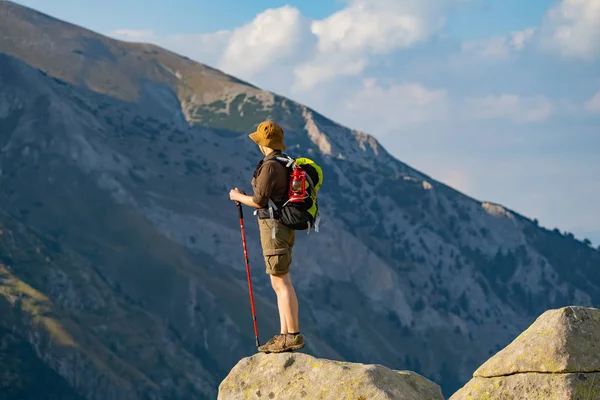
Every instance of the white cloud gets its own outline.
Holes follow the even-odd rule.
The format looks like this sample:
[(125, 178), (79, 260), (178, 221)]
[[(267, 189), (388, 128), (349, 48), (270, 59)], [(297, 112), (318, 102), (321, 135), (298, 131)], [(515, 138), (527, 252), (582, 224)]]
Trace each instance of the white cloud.
[(588, 59), (594, 58), (600, 54), (600, 0), (562, 0), (560, 3), (550, 9), (545, 16), (540, 28), (540, 39), (543, 47), (547, 50), (565, 57)]
[(401, 130), (409, 126), (446, 122), (467, 124), (471, 121), (495, 119), (509, 121), (515, 123), (536, 123), (546, 121), (552, 114), (555, 107), (552, 102), (543, 96), (522, 97), (514, 94), (504, 94), (496, 96), (474, 97), (462, 100), (458, 98), (451, 98), (446, 90), (429, 88), (420, 83), (414, 82), (398, 84), (393, 84), (383, 88), (374, 78), (364, 79), (362, 88), (344, 102), (347, 114), (346, 119), (357, 123), (368, 121), (381, 132)]
[(414, 82), (392, 85), (387, 88), (380, 86), (374, 78), (364, 79), (362, 89), (352, 97), (345, 101), (345, 105), (349, 120), (356, 117), (374, 124), (378, 129), (389, 130), (398, 130), (408, 126), (435, 120), (438, 121), (447, 117), (448, 111), (448, 96), (445, 90), (430, 89), (419, 83)]
[(426, 40), (443, 26), (442, 10), (446, 1), (422, 0), (349, 0), (347, 7), (322, 20), (312, 22), (311, 32), (317, 37), (317, 55), (311, 60), (295, 68), (296, 80), (294, 88), (299, 91), (309, 91), (322, 82), (341, 75), (358, 75), (364, 71), (371, 57), (384, 55), (396, 50), (410, 47)]
[(478, 57), (489, 59), (506, 59), (514, 52), (523, 50), (525, 46), (531, 39), (535, 31), (532, 27), (521, 31), (515, 31), (505, 36), (492, 37), (485, 39), (464, 41), (462, 45), (462, 52), (473, 54)]
[(534, 42), (544, 50), (568, 58), (593, 59), (600, 54), (600, 0), (562, 0), (550, 9), (544, 16), (539, 29), (530, 28), (520, 31), (516, 31), (504, 36), (499, 36), (483, 39), (465, 41), (462, 46), (463, 53), (472, 54), (482, 58), (498, 60), (507, 58), (516, 52), (524, 50), (527, 45)]
[(479, 56), (484, 58), (501, 59), (506, 58), (512, 53), (516, 51), (521, 51), (530, 40), (536, 30), (532, 28), (530, 28), (520, 31), (515, 31), (505, 36), (494, 37), (482, 40), (474, 40), (464, 42), (462, 48), (464, 52), (472, 52)]
[(298, 9), (290, 6), (284, 6), (276, 9), (269, 9), (257, 15), (253, 21), (241, 27), (234, 30), (225, 48), (219, 64), (220, 68), (232, 74), (245, 77), (250, 76), (273, 64), (283, 60), (297, 58), (297, 54), (307, 49), (308, 22), (303, 17)]
[(250, 23), (230, 31), (223, 31), (212, 34), (190, 35), (160, 35), (150, 30), (139, 31), (124, 29), (113, 32), (112, 36), (125, 40), (152, 42), (205, 63), (216, 66), (228, 73), (247, 80), (272, 72), (282, 76), (281, 68), (287, 68), (293, 75), (293, 90), (299, 92), (312, 90), (319, 84), (330, 81), (340, 76), (353, 76), (362, 74), (374, 57), (380, 57), (394, 51), (411, 47), (428, 39), (443, 26), (443, 10), (453, 0), (346, 0), (347, 7), (322, 20), (308, 21), (297, 8), (286, 6), (267, 10), (259, 14)]
[(122, 29), (111, 32), (109, 35), (121, 40), (151, 42), (194, 59), (200, 62), (218, 67), (227, 73), (245, 79), (250, 79), (256, 74), (269, 67), (287, 60), (299, 62), (297, 54), (302, 55), (302, 49), (310, 54), (310, 23), (302, 15), (298, 9), (287, 5), (276, 9), (268, 9), (259, 14), (247, 24), (232, 30), (224, 30), (207, 34), (161, 35), (151, 30), (140, 30)]
[(509, 38), (509, 44), (515, 49), (519, 51), (523, 49), (527, 43), (531, 38), (535, 32), (535, 28), (530, 28), (520, 31), (514, 31), (510, 33)]
[(600, 113), (600, 91), (598, 91), (585, 105), (586, 110), (593, 112), (597, 112)]
[(505, 94), (497, 96), (490, 96), (475, 98), (471, 98), (466, 100), (467, 109), (470, 117), (476, 119), (505, 119), (519, 123), (529, 123), (545, 121), (550, 117), (553, 111), (553, 105), (545, 96), (523, 97), (512, 94)]
[(123, 29), (112, 32), (111, 36), (118, 38), (125, 41), (132, 41), (137, 40), (146, 41), (155, 40), (157, 37), (156, 32), (152, 30), (145, 30)]
[(318, 38), (318, 50), (323, 53), (330, 52), (343, 52), (354, 53), (371, 52), (377, 54), (384, 54), (392, 50), (409, 47), (429, 37), (442, 25), (435, 2), (423, 0), (416, 1), (412, 0), (399, 1), (395, 0), (351, 0), (348, 7), (321, 21), (315, 21), (312, 25), (312, 31)]
[(358, 57), (351, 59), (343, 56), (329, 55), (328, 56), (318, 55), (313, 61), (301, 64), (294, 69), (294, 74), (295, 80), (292, 87), (293, 91), (309, 91), (315, 88), (319, 84), (329, 80), (337, 76), (346, 75), (358, 75), (362, 73), (367, 66), (368, 62), (366, 57)]

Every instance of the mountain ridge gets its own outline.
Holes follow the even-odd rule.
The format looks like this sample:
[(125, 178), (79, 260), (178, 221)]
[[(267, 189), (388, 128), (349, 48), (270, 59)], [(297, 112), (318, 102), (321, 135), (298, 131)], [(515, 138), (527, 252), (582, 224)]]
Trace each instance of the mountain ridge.
[[(211, 71), (224, 81), (236, 83), (262, 94), (273, 98), (277, 97), (282, 103), (290, 102), (296, 104), (293, 100), (274, 92), (262, 89), (248, 82), (243, 81), (220, 70), (190, 59), (153, 44), (141, 42), (131, 42), (114, 39), (72, 23), (67, 23), (69, 28), (75, 28), (87, 36), (115, 45), (120, 45), (136, 52), (136, 56), (150, 48), (156, 52), (151, 55), (158, 55), (155, 53), (163, 53), (169, 55), (172, 59), (187, 60), (187, 64), (202, 70), (206, 69)], [(308, 113), (311, 117), (315, 115), (319, 118), (326, 120), (328, 124), (339, 126), (351, 132), (356, 138), (360, 138), (360, 144), (368, 143), (372, 147), (384, 152), (388, 157), (393, 158), (373, 136), (363, 132), (351, 129), (326, 117), (318, 111), (306, 106), (301, 106), (304, 112)], [(26, 12), (42, 16), (51, 20), (54, 25), (61, 22), (48, 15), (14, 3), (8, 0), (1, 0), (0, 7), (7, 8), (3, 11), (5, 26), (9, 26), (8, 22), (12, 13), (12, 21), (16, 21), (16, 16), (20, 13)], [(5, 53), (16, 57), (38, 68), (33, 60), (36, 54), (24, 54), (20, 51), (6, 51), (11, 47), (6, 45), (11, 41), (16, 41), (15, 37), (23, 38), (23, 35), (13, 35), (0, 38)], [(77, 40), (77, 35), (72, 39), (69, 35), (66, 48), (71, 49), (71, 53), (79, 50), (75, 49), (80, 45)], [(101, 88), (93, 87), (82, 82), (78, 82), (74, 79), (63, 79), (64, 81), (73, 84), (81, 84), (91, 90), (106, 94)], [(45, 62), (46, 73), (59, 78), (61, 74), (52, 66)], [(167, 64), (163, 66), (174, 76), (178, 73), (176, 66)], [(188, 116), (185, 108), (187, 99), (180, 97), (184, 111), (184, 115)], [(420, 176), (427, 176), (413, 168), (406, 166)], [(171, 82), (171, 86), (174, 91), (179, 91), (178, 87)], [(188, 119), (188, 123), (194, 125), (195, 121)], [(227, 94), (226, 90), (220, 95)], [(21, 46), (15, 46), (18, 50)], [(234, 93), (238, 95), (239, 91)]]

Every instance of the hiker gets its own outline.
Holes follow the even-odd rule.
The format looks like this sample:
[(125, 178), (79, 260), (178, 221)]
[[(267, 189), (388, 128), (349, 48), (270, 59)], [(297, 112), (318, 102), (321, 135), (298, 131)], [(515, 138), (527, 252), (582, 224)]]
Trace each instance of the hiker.
[(280, 321), (280, 334), (274, 336), (257, 350), (267, 353), (276, 353), (301, 349), (305, 344), (303, 336), (299, 331), (298, 312), (298, 301), (290, 275), (290, 265), (292, 261), (292, 250), (295, 240), (295, 230), (281, 223), (278, 216), (269, 205), (273, 204), (280, 206), (285, 203), (288, 196), (289, 180), (289, 172), (285, 165), (277, 161), (275, 157), (282, 156), (282, 151), (286, 149), (284, 142), (284, 132), (279, 125), (271, 121), (263, 121), (249, 137), (258, 145), (264, 157), (258, 164), (254, 172), (251, 183), (253, 190), (253, 196), (246, 195), (237, 188), (230, 190), (230, 199), (256, 209), (258, 220), (262, 250), (266, 266), (266, 273), (270, 275), (271, 284), (276, 294)]

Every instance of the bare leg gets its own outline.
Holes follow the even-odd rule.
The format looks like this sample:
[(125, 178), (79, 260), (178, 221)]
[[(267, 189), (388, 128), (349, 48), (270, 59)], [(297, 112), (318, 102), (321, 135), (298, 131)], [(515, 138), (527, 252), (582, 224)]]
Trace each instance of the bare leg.
[(282, 275), (271, 275), (271, 282), (277, 296), (282, 332), (280, 333), (290, 333), (299, 332), (298, 311), (298, 301), (289, 273)]
[(277, 301), (280, 320), (280, 334), (284, 334), (288, 333), (287, 326), (286, 318), (284, 312), (283, 314), (282, 310), (284, 306), (280, 297), (281, 296), (277, 296)]
[(281, 279), (274, 275), (270, 275), (271, 283), (274, 290), (277, 296), (277, 302), (280, 321), (280, 334), (284, 334), (288, 333), (287, 328), (286, 316), (283, 311), (284, 307), (285, 307), (283, 303), (283, 298), (279, 295), (281, 283)]

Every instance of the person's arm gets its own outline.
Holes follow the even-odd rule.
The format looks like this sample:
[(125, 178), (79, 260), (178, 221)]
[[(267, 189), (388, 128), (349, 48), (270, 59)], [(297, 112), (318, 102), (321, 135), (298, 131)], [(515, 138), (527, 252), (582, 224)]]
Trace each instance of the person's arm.
[(244, 193), (240, 192), (238, 188), (237, 188), (230, 190), (230, 198), (231, 200), (239, 202), (247, 206), (257, 208), (262, 208), (262, 207), (254, 202), (252, 196), (246, 195)]

